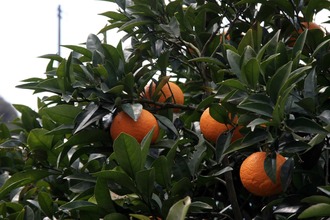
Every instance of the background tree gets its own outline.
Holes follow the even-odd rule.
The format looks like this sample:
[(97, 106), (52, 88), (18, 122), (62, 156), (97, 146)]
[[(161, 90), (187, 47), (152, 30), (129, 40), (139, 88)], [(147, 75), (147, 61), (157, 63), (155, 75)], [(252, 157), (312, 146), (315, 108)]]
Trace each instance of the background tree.
[[(24, 80), (20, 88), (31, 89), (36, 93), (46, 92), (51, 95), (38, 100), (38, 112), (22, 105), (14, 105), (22, 117), (12, 122), (16, 129), (10, 129), (5, 125), (1, 125), (1, 162), (0, 215), (5, 219), (118, 219), (279, 219), (325, 218), (330, 215), (329, 160), (329, 63), (329, 37), (325, 30), (309, 23), (320, 10), (330, 8), (329, 1), (286, 1), (282, 0), (260, 1), (252, 0), (230, 1), (185, 1), (113, 0), (119, 7), (118, 11), (108, 11), (101, 14), (108, 18), (108, 25), (99, 32), (105, 36), (108, 30), (117, 29), (127, 34), (115, 47), (91, 33), (84, 45), (62, 45), (72, 50), (67, 59), (53, 54), (42, 55), (49, 60), (44, 76)], [(240, 173), (240, 167), (247, 157), (258, 151), (266, 152), (257, 171)], [(113, 119), (120, 111), (126, 113), (124, 132), (114, 138), (109, 134)], [(199, 123), (204, 112), (208, 113), (205, 123), (214, 125), (201, 130)], [(279, 184), (276, 189), (263, 187), (263, 181)], [(242, 182), (244, 178), (257, 192), (250, 193)], [(179, 103), (176, 96), (181, 88), (184, 93), (184, 103)], [(154, 117), (158, 122), (152, 129), (144, 129)], [(136, 132), (145, 132), (143, 140), (137, 139)], [(208, 132), (217, 132), (215, 139), (208, 139)], [(167, 85), (171, 95), (166, 97), (163, 89)], [(278, 154), (287, 158), (279, 165)], [(175, 83), (179, 89), (171, 89), (169, 81)], [(144, 116), (146, 110), (152, 115)]]

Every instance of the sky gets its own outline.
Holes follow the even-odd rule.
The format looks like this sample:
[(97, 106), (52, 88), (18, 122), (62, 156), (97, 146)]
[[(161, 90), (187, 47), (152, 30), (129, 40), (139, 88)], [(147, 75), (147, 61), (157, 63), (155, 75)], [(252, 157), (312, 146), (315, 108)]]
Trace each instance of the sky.
[[(44, 78), (44, 73), (49, 60), (37, 57), (47, 54), (56, 54), (58, 51), (58, 6), (61, 5), (61, 45), (78, 45), (85, 42), (89, 34), (97, 34), (107, 23), (107, 18), (99, 13), (116, 10), (116, 5), (106, 1), (94, 0), (8, 0), (0, 2), (0, 25), (1, 29), (0, 36), (0, 95), (7, 101), (13, 104), (21, 104), (29, 106), (36, 111), (37, 107), (37, 97), (42, 97), (44, 94), (34, 95), (32, 90), (20, 89), (16, 87), (22, 80), (33, 77), (39, 77)], [(108, 33), (108, 44), (117, 45), (120, 40), (121, 35), (115, 31)], [(61, 56), (66, 58), (69, 54), (69, 50), (61, 47)]]
[[(116, 10), (116, 5), (106, 1), (94, 0), (4, 0), (0, 2), (0, 25), (1, 29), (0, 36), (0, 95), (7, 101), (13, 104), (21, 104), (29, 106), (33, 109), (37, 111), (37, 97), (42, 97), (43, 94), (34, 95), (32, 90), (19, 89), (15, 87), (20, 84), (22, 80), (33, 77), (39, 77), (43, 78), (48, 60), (37, 57), (47, 54), (54, 54), (58, 52), (58, 6), (61, 5), (61, 45), (77, 45), (86, 42), (88, 35), (92, 33), (97, 34), (107, 23), (107, 18), (98, 14), (108, 11)], [(108, 43), (116, 46), (120, 40), (122, 34), (113, 31), (108, 34)], [(315, 19), (318, 24), (327, 19), (330, 11), (326, 11)], [(66, 58), (70, 50), (61, 49), (61, 56)]]

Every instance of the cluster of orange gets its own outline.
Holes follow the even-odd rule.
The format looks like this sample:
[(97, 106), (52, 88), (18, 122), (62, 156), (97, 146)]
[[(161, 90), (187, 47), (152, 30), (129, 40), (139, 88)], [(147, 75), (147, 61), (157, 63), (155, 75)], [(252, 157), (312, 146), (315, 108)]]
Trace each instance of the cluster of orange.
[[(284, 157), (278, 154), (276, 160), (276, 182), (274, 183), (267, 175), (264, 168), (264, 162), (266, 158), (266, 152), (258, 152), (252, 154), (245, 159), (242, 164), (240, 170), (240, 178), (243, 185), (249, 192), (259, 196), (268, 196), (280, 193), (282, 190), (282, 186), (280, 180), (280, 170), (285, 161)], [(123, 111), (119, 112), (113, 119), (110, 129), (110, 134), (113, 140), (117, 138), (121, 132), (131, 135), (140, 143), (147, 134), (153, 129), (152, 143), (156, 142), (159, 136), (160, 129), (157, 121), (153, 114), (147, 110), (143, 109), (138, 119), (135, 121)], [(229, 115), (231, 122), (229, 123), (222, 123), (216, 120), (211, 116), (209, 108), (206, 108), (200, 118), (200, 129), (202, 134), (206, 140), (215, 144), (219, 136), (225, 132), (232, 132), (232, 136), (231, 143), (244, 137), (240, 130), (242, 126), (238, 124), (238, 118), (236, 114), (233, 118)], [(176, 104), (184, 104), (184, 95), (179, 86), (172, 82), (167, 82), (156, 97), (160, 97), (156, 101), (162, 103), (169, 102)], [(152, 83), (145, 87), (145, 92), (141, 95), (145, 98), (151, 100), (155, 95), (156, 84)], [(174, 112), (179, 112), (179, 109), (174, 109)]]
[[(248, 156), (241, 165), (240, 172), (240, 178), (243, 185), (247, 190), (253, 194), (260, 196), (270, 196), (282, 192), (282, 187), (280, 179), (281, 168), (286, 160), (282, 155), (278, 154), (276, 156), (276, 180), (274, 183), (265, 172), (264, 164), (268, 153), (264, 152), (257, 152)], [(115, 140), (122, 131), (134, 137), (140, 143), (150, 130), (154, 129), (152, 140), (152, 144), (156, 142), (158, 138), (160, 129), (157, 121), (153, 114), (148, 111), (143, 109), (139, 118), (135, 121), (124, 112), (119, 112), (114, 118), (110, 130), (111, 137)], [(200, 118), (200, 130), (206, 140), (215, 144), (219, 136), (225, 132), (232, 132), (232, 136), (231, 143), (244, 137), (240, 130), (242, 126), (238, 125), (238, 119), (236, 115), (232, 119), (230, 114), (231, 123), (222, 123), (216, 120), (212, 117), (209, 108), (205, 109)], [(162, 103), (170, 102), (176, 104), (184, 104), (184, 96), (180, 87), (172, 82), (167, 82), (156, 97), (159, 97), (157, 102)], [(312, 22), (302, 22), (301, 24), (303, 28), (300, 28), (297, 33), (292, 35), (288, 42), (288, 46), (293, 46), (299, 34), (303, 32), (304, 29), (318, 29), (322, 30), (320, 26)], [(145, 87), (145, 91), (143, 97), (151, 100), (155, 95), (156, 85), (153, 82)], [(173, 112), (178, 112), (181, 110), (174, 107)], [(228, 34), (227, 39), (228, 41), (230, 38)]]
[[(155, 143), (158, 138), (160, 129), (157, 121), (153, 114), (147, 110), (143, 109), (140, 115), (136, 121), (134, 120), (128, 115), (123, 111), (119, 112), (114, 118), (111, 125), (110, 130), (110, 134), (113, 140), (117, 138), (120, 133), (125, 133), (130, 135), (134, 137), (140, 143), (146, 135), (153, 129), (154, 129), (151, 143)], [(184, 104), (184, 96), (183, 92), (179, 86), (172, 82), (169, 82), (164, 85), (160, 91), (155, 97), (159, 97), (157, 102), (162, 103), (169, 102), (175, 104)], [(155, 95), (156, 86), (154, 82), (145, 87), (145, 92), (141, 95), (145, 98), (151, 100)], [(179, 112), (179, 109), (175, 108), (173, 112)]]

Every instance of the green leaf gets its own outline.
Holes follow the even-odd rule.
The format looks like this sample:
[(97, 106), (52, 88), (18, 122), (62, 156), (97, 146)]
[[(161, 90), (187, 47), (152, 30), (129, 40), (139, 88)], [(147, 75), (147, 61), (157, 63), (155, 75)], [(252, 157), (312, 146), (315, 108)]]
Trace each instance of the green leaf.
[(1, 186), (0, 191), (0, 198), (2, 198), (12, 191), (13, 190), (21, 186), (24, 186), (31, 183), (51, 175), (48, 171), (42, 170), (26, 170), (24, 171), (18, 172), (14, 174)]
[(93, 176), (95, 176), (99, 178), (105, 178), (105, 179), (113, 181), (113, 182), (118, 184), (120, 187), (126, 189), (123, 191), (127, 194), (134, 193), (138, 193), (138, 191), (136, 187), (135, 186), (134, 182), (130, 176), (129, 176), (123, 171), (119, 169), (116, 169), (112, 170), (105, 170), (94, 173), (93, 172)]
[(179, 136), (178, 131), (171, 120), (166, 117), (161, 115), (156, 114), (153, 116), (155, 116), (159, 123), (161, 125), (165, 126), (166, 129), (168, 129), (176, 135)]
[(207, 149), (205, 145), (198, 145), (194, 147), (196, 148), (195, 149), (191, 156), (191, 157), (187, 163), (190, 171), (190, 174), (193, 176), (195, 176), (198, 172), (200, 168), (200, 166), (203, 160), (205, 155), (206, 155), (206, 151)]
[(259, 22), (255, 22), (252, 27), (251, 30), (252, 28), (253, 41), (254, 49), (255, 51), (259, 51), (262, 43), (263, 31), (263, 26), (262, 28)]
[(73, 124), (75, 119), (80, 112), (82, 111), (80, 108), (72, 106), (73, 105), (62, 104), (64, 105), (58, 105), (53, 107), (45, 108), (42, 110), (42, 114), (45, 114), (50, 118), (57, 123), (62, 124)]
[(39, 192), (38, 195), (38, 202), (41, 209), (49, 218), (52, 218), (54, 212), (53, 207), (53, 201), (50, 194), (45, 192)]
[(189, 208), (191, 204), (191, 198), (188, 196), (181, 200), (180, 200), (173, 205), (172, 205), (166, 218), (166, 220), (184, 220), (185, 218)]
[(241, 56), (242, 55), (244, 51), (247, 46), (252, 46), (250, 47), (254, 48), (254, 42), (253, 38), (252, 29), (249, 29), (240, 42), (238, 46), (238, 52)]
[(288, 78), (281, 88), (279, 92), (279, 95), (283, 95), (285, 90), (293, 85), (295, 85), (305, 77), (306, 73), (306, 71), (310, 69), (312, 67), (310, 66), (303, 66), (305, 67), (301, 67), (291, 72)]
[(185, 177), (172, 184), (172, 188), (170, 190), (171, 194), (172, 195), (170, 196), (183, 195), (190, 190), (193, 185), (192, 184), (190, 180), (186, 177)]
[(52, 145), (54, 136), (52, 135), (48, 135), (48, 130), (46, 130), (41, 128), (37, 128), (32, 130), (31, 130), (29, 134), (27, 139), (27, 143), (29, 147), (30, 150), (41, 149), (47, 150), (52, 148)]
[(244, 101), (238, 105), (238, 108), (244, 109), (267, 117), (272, 117), (273, 109), (273, 108), (268, 102), (268, 104), (260, 102)]
[(309, 72), (309, 73), (305, 79), (304, 84), (304, 91), (303, 89), (304, 98), (311, 98), (315, 104), (316, 101), (317, 91), (318, 82), (317, 81), (317, 73), (315, 67)]
[(23, 124), (23, 128), (29, 131), (35, 128), (39, 128), (41, 127), (38, 121), (39, 115), (29, 107), (27, 106), (15, 104), (13, 105), (21, 114), (21, 120)]
[(135, 219), (140, 220), (149, 220), (152, 219), (148, 217), (150, 216), (147, 216), (139, 214), (131, 214), (129, 215)]
[(219, 84), (230, 87), (234, 89), (236, 89), (246, 92), (247, 90), (246, 86), (239, 80), (237, 79), (228, 79), (224, 81)]
[(102, 53), (103, 55), (103, 49), (102, 44), (98, 37), (94, 34), (89, 34), (89, 35), (86, 42), (86, 48), (93, 53), (93, 52), (98, 51)]
[(142, 104), (138, 103), (130, 104), (131, 103), (126, 103), (121, 106), (124, 112), (128, 115), (135, 121), (137, 121), (140, 116), (141, 112), (142, 112), (143, 108)]
[(228, 124), (232, 123), (231, 122), (231, 120), (229, 118), (229, 114), (227, 110), (225, 109), (223, 105), (216, 104), (212, 104), (209, 108), (209, 114), (210, 114), (212, 118), (221, 123)]
[(113, 202), (111, 198), (110, 191), (108, 185), (107, 179), (100, 177), (98, 177), (96, 181), (96, 184), (94, 188), (94, 193), (95, 199), (98, 205), (108, 212), (115, 212), (115, 208)]
[(129, 220), (126, 216), (120, 213), (111, 213), (107, 215), (105, 215), (103, 220)]
[(248, 84), (252, 89), (255, 89), (257, 87), (260, 73), (258, 60), (255, 58), (251, 58), (242, 68), (242, 77)]
[(166, 157), (162, 155), (163, 156), (158, 157), (153, 163), (152, 166), (155, 170), (155, 179), (157, 183), (166, 188), (169, 186), (170, 186), (171, 177), (171, 173), (169, 167), (168, 161)]
[(268, 154), (264, 162), (264, 169), (267, 175), (271, 180), (274, 183), (276, 183), (276, 174), (277, 172), (276, 167), (277, 169), (276, 162), (276, 154)]
[(149, 19), (135, 18), (137, 19), (133, 19), (127, 22), (123, 25), (120, 27), (118, 31), (126, 31), (128, 32), (132, 30), (133, 28), (138, 27), (149, 24), (153, 24), (154, 22), (154, 21)]
[(255, 119), (250, 122), (249, 123), (246, 127), (249, 128), (251, 128), (251, 131), (255, 131), (253, 130), (259, 125), (265, 125), (269, 124), (269, 121), (266, 120), (261, 118), (257, 118)]
[(116, 160), (123, 170), (133, 178), (137, 177), (136, 176), (136, 173), (141, 170), (142, 165), (140, 164), (142, 163), (141, 158), (141, 149), (140, 145), (135, 138), (131, 136), (124, 133), (121, 133), (118, 137), (114, 142), (113, 147), (115, 155)]
[(292, 54), (292, 58), (295, 58), (299, 53), (299, 51), (302, 51), (304, 47), (307, 35), (308, 30), (305, 30), (303, 33), (299, 34), (299, 35), (293, 47)]
[(171, 17), (173, 18), (170, 18), (170, 21), (168, 25), (166, 24), (160, 24), (160, 27), (170, 35), (171, 37), (176, 38), (180, 37), (180, 26), (178, 21), (175, 17)]
[(326, 196), (320, 195), (314, 195), (306, 197), (300, 201), (302, 202), (312, 204), (324, 203), (329, 204), (330, 204), (330, 198)]
[(86, 107), (86, 108), (75, 117), (75, 126), (74, 133), (76, 133), (83, 129), (84, 129), (95, 122), (99, 121), (100, 120), (107, 114), (108, 114), (108, 111), (100, 109), (99, 106), (92, 102)]
[(60, 63), (63, 59), (62, 57), (57, 54), (47, 54), (45, 55), (39, 56), (39, 58), (44, 58), (57, 61)]
[(281, 169), (280, 175), (280, 179), (283, 191), (285, 192), (287, 190), (291, 183), (294, 170), (294, 162), (293, 158), (288, 158), (282, 166)]
[(221, 62), (217, 59), (210, 57), (199, 57), (191, 59), (190, 58), (189, 62), (202, 62), (206, 63), (213, 64), (219, 67), (225, 67), (225, 64)]
[(328, 134), (328, 131), (326, 130), (320, 125), (314, 121), (310, 119), (304, 117), (300, 117), (293, 120), (288, 120), (286, 123), (289, 128), (295, 132), (301, 132), (315, 134)]
[(227, 50), (227, 57), (229, 64), (231, 68), (231, 70), (240, 80), (241, 76), (241, 68), (240, 64), (241, 56), (238, 54), (230, 50)]
[(76, 200), (78, 201), (73, 201), (66, 203), (58, 208), (61, 210), (66, 211), (72, 211), (76, 210), (85, 211), (97, 211), (97, 205), (93, 203), (86, 201), (80, 200)]
[(270, 96), (270, 97), (273, 101), (275, 103), (278, 97), (278, 92), (279, 94), (280, 89), (285, 83), (288, 78), (291, 71), (292, 66), (292, 62), (291, 61), (279, 68), (276, 72), (267, 83), (267, 89), (266, 87), (267, 92)]
[[(257, 55), (257, 57), (256, 57), (259, 62), (261, 62), (263, 57), (265, 53), (268, 48), (268, 47), (275, 48), (279, 40), (280, 30), (278, 30), (274, 36), (261, 48)], [(270, 54), (272, 54), (271, 52)]]
[(327, 194), (325, 195), (330, 196), (330, 186), (320, 186), (316, 188), (321, 191), (321, 192)]
[(216, 160), (219, 164), (221, 162), (223, 155), (223, 154), (230, 144), (232, 136), (232, 133), (230, 132), (224, 132), (217, 138), (216, 145)]
[(63, 159), (64, 158), (68, 156), (67, 154), (72, 147), (78, 145), (96, 143), (102, 142), (106, 143), (110, 143), (111, 141), (110, 137), (108, 132), (96, 128), (94, 129), (86, 129), (79, 132), (71, 136), (67, 141), (60, 145), (55, 148), (57, 149), (55, 150), (63, 148), (58, 158), (57, 163), (59, 167), (60, 163)]
[(78, 46), (74, 45), (62, 45), (62, 47), (65, 47), (70, 49), (80, 54), (85, 56), (90, 59), (92, 59), (92, 52), (89, 50), (83, 47)]
[(145, 201), (150, 201), (153, 193), (154, 191), (155, 173), (155, 169), (153, 168), (150, 169), (142, 170), (138, 172), (137, 171), (136, 180), (136, 185), (140, 193), (143, 197)]
[(317, 47), (313, 52), (312, 57), (316, 57), (321, 49), (327, 45), (328, 43), (329, 45), (330, 39), (328, 39), (322, 42), (322, 43), (317, 46)]
[(304, 210), (298, 217), (298, 219), (314, 218), (317, 217), (329, 217), (330, 215), (330, 204), (320, 203), (311, 206)]

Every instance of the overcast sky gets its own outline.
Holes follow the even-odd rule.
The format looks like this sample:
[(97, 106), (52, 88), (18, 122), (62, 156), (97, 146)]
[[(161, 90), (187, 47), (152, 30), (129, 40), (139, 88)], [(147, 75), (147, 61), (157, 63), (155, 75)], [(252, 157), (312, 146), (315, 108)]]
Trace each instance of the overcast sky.
[[(41, 55), (53, 53), (57, 53), (58, 49), (58, 6), (61, 5), (62, 12), (61, 29), (61, 44), (66, 45), (77, 45), (85, 42), (90, 33), (97, 34), (107, 23), (107, 18), (98, 14), (112, 10), (116, 10), (116, 5), (105, 1), (93, 0), (9, 0), (0, 2), (0, 25), (1, 29), (0, 36), (1, 49), (0, 56), (0, 95), (6, 100), (14, 104), (22, 104), (30, 106), (35, 110), (37, 106), (37, 96), (32, 95), (32, 90), (19, 89), (14, 87), (22, 80), (32, 77), (44, 77), (43, 73), (49, 60), (38, 58)], [(121, 37), (114, 32), (108, 40), (110, 44), (117, 45)], [(62, 48), (61, 55), (66, 58), (69, 51)]]
[[(32, 94), (32, 90), (27, 90), (15, 88), (22, 80), (32, 77), (44, 77), (43, 73), (49, 60), (36, 57), (46, 54), (57, 53), (58, 43), (58, 6), (61, 5), (62, 12), (61, 29), (61, 44), (66, 45), (77, 45), (85, 42), (90, 33), (97, 34), (107, 23), (107, 18), (98, 14), (112, 10), (116, 10), (116, 5), (105, 1), (96, 0), (4, 0), (0, 2), (0, 25), (1, 29), (0, 36), (1, 49), (0, 56), (0, 96), (11, 103), (27, 105), (36, 110), (37, 108), (37, 96)], [(108, 44), (117, 45), (122, 35), (114, 32), (108, 33)], [(318, 18), (316, 22), (320, 23), (328, 18), (329, 13), (328, 11)], [(62, 48), (61, 55), (66, 58), (68, 51)]]

